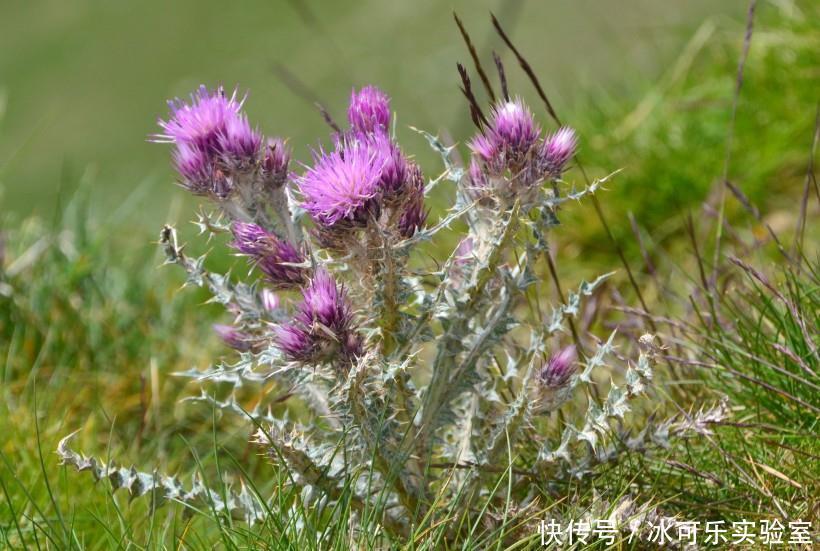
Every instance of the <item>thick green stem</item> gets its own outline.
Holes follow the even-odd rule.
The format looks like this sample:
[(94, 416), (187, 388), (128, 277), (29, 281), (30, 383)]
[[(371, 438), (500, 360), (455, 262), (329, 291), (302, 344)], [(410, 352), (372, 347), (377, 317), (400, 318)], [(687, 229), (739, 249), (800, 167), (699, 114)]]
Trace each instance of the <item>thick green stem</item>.
[(450, 391), (454, 381), (453, 375), (456, 370), (457, 358), (464, 349), (463, 337), (467, 333), (470, 320), (478, 314), (477, 308), (487, 283), (496, 275), (507, 246), (512, 242), (518, 227), (519, 206), (517, 202), (510, 211), (506, 220), (502, 222), (501, 230), (493, 243), (485, 262), (478, 267), (470, 287), (467, 291), (467, 298), (461, 309), (460, 314), (441, 338), (432, 371), (432, 376), (425, 395), (417, 442), (417, 452), (421, 458), (429, 455), (435, 424), (435, 420), (439, 413), (453, 397)]

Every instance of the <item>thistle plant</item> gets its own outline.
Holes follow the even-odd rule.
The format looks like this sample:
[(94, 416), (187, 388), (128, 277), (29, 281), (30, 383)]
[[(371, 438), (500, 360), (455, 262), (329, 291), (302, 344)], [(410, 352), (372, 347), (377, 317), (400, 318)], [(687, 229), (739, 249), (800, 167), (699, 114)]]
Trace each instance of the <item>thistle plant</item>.
[[(202, 394), (192, 399), (247, 419), (260, 450), (291, 473), (290, 482), (301, 487), (305, 506), (348, 499), (356, 515), (379, 505), (379, 522), (389, 534), (406, 538), (418, 524), (446, 514), (474, 515), (472, 498), (479, 498), (495, 510), (507, 498), (523, 509), (564, 486), (627, 454), (668, 446), (670, 436), (706, 432), (717, 414), (710, 410), (660, 422), (645, 414), (656, 409), (653, 403), (634, 409), (633, 403), (650, 394), (657, 345), (650, 334), (635, 342), (623, 337), (623, 351), (616, 353), (616, 332), (601, 338), (569, 329), (584, 303), (609, 276), (577, 284), (566, 300), (550, 304), (540, 275), (549, 256), (548, 235), (558, 227), (559, 207), (600, 190), (603, 179), (577, 189), (563, 180), (581, 140), (568, 126), (547, 134), (523, 99), (505, 96), (484, 115), (474, 100), (470, 105), (479, 126), (468, 143), (466, 168), (456, 161), (455, 149), (428, 132), (417, 131), (442, 158), (443, 168), (430, 178), (396, 140), (388, 94), (369, 85), (351, 94), (347, 127), (334, 126), (328, 145), (310, 152), (311, 162), (294, 166), (286, 140), (264, 137), (247, 122), (240, 93), (202, 87), (187, 101), (175, 100), (154, 141), (170, 143), (180, 185), (209, 202), (195, 223), (209, 239), (215, 236), (250, 265), (248, 280), (207, 270), (207, 257), (190, 257), (178, 243), (175, 228), (166, 225), (159, 238), (168, 262), (183, 267), (189, 284), (206, 287), (231, 316), (232, 322), (214, 327), (219, 337), (239, 354), (234, 362), (181, 373), (202, 385)], [(220, 497), (197, 481), (189, 492), (176, 479), (110, 466), (72, 451), (67, 437), (58, 450), (62, 460), (139, 495), (149, 493), (187, 503), (209, 498), (238, 518), (254, 523), (268, 509), (245, 491)], [(212, 389), (217, 384), (258, 387), (273, 384), (310, 412), (309, 418), (275, 417), (263, 405), (249, 412), (234, 398), (218, 399)], [(452, 204), (436, 219), (429, 213), (429, 190), (450, 185)], [(497, 465), (507, 462), (511, 492), (499, 491)]]

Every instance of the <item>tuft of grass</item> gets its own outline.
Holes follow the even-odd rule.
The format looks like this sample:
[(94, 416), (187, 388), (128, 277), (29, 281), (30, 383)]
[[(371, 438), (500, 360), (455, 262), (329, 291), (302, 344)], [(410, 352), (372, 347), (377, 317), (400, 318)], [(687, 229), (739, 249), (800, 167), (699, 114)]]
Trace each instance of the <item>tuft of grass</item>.
[[(604, 199), (608, 219), (625, 221), (614, 225), (613, 233), (626, 250), (631, 261), (641, 262), (640, 249), (626, 220), (631, 213), (641, 226), (651, 229), (655, 243), (673, 250), (684, 228), (679, 214), (713, 199), (710, 194), (723, 176), (730, 125), (735, 124), (727, 176), (752, 202), (762, 208), (777, 231), (784, 233), (792, 219), (794, 200), (803, 188), (806, 152), (810, 147), (817, 101), (816, 84), (820, 55), (820, 38), (815, 30), (820, 11), (816, 2), (798, 1), (787, 4), (760, 2), (755, 13), (754, 30), (734, 122), (731, 113), (739, 53), (743, 45), (744, 25), (743, 19), (710, 18), (705, 20), (661, 78), (633, 105), (605, 91), (592, 95), (571, 121), (584, 137), (585, 148), (580, 152), (591, 174), (602, 177), (615, 167), (623, 169)], [(595, 218), (587, 207), (568, 214), (565, 225), (577, 234), (571, 247), (584, 251), (584, 262), (592, 255), (602, 261), (612, 255), (600, 224), (584, 222)], [(735, 217), (744, 210), (738, 202), (730, 205), (729, 217)], [(715, 216), (706, 212), (705, 220)]]

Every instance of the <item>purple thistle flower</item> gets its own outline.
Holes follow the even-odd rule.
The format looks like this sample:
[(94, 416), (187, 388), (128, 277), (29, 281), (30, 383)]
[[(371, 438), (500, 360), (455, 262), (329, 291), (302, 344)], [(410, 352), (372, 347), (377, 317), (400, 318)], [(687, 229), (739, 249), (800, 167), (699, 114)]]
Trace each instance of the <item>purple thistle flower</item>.
[(543, 366), (538, 375), (538, 379), (541, 384), (548, 389), (557, 389), (566, 386), (575, 372), (577, 355), (575, 346), (571, 345), (562, 349), (557, 353), (551, 356), (547, 363)]
[(494, 108), (491, 124), (494, 136), (500, 143), (501, 147), (516, 155), (524, 155), (533, 147), (540, 137), (540, 129), (528, 107), (519, 99), (506, 102)]
[(335, 280), (325, 270), (318, 270), (308, 286), (303, 291), (303, 301), (300, 306), (297, 316), (307, 327), (317, 321), (337, 335), (345, 333), (351, 321), (352, 317), (344, 288), (336, 284)]
[[(485, 163), (493, 164), (500, 157), (499, 142), (493, 139), (493, 134), (488, 135), (483, 133), (475, 136), (468, 144), (474, 154)], [(489, 133), (490, 129), (485, 129), (485, 132)]]
[(336, 152), (315, 154), (315, 165), (296, 180), (303, 199), (302, 206), (311, 216), (314, 221), (327, 228), (341, 221), (345, 221), (360, 225), (365, 224), (370, 215), (378, 212), (381, 176), (384, 160), (377, 157), (370, 149), (358, 141), (348, 144), (343, 144)]
[(408, 169), (406, 160), (400, 148), (385, 134), (378, 134), (368, 137), (365, 143), (374, 156), (374, 163), (381, 166), (379, 185), (386, 198), (394, 198), (402, 194), (405, 190)]
[(352, 92), (348, 112), (348, 120), (355, 131), (365, 134), (386, 133), (390, 122), (390, 101), (388, 95), (374, 86), (364, 86), (358, 93), (354, 88)]
[(214, 324), (212, 327), (215, 332), (227, 346), (239, 351), (247, 351), (252, 348), (251, 343), (246, 335), (232, 325), (218, 324)]
[(242, 254), (252, 257), (259, 268), (274, 285), (281, 287), (297, 286), (303, 284), (305, 279), (305, 269), (294, 265), (304, 263), (304, 256), (293, 244), (281, 239), (256, 224), (234, 221), (231, 228), (234, 238), (230, 245)]
[(204, 195), (212, 191), (213, 171), (213, 167), (210, 159), (207, 154), (198, 148), (181, 143), (176, 148), (173, 154), (173, 163), (176, 169), (182, 178), (182, 185), (191, 192), (197, 195)]
[(290, 160), (291, 152), (284, 140), (280, 138), (276, 138), (268, 140), (265, 151), (265, 155), (262, 164), (262, 171), (265, 182), (269, 184), (272, 188), (279, 188), (286, 182), (288, 174), (288, 167)]
[(418, 165), (413, 164), (410, 169), (410, 174), (407, 195), (398, 223), (399, 232), (403, 237), (408, 238), (412, 237), (418, 230), (422, 228), (426, 220), (428, 214), (424, 207), (424, 178)]
[(238, 100), (236, 91), (228, 98), (221, 86), (212, 92), (202, 85), (191, 97), (190, 104), (178, 99), (169, 102), (170, 119), (157, 121), (164, 133), (152, 136), (152, 141), (175, 144), (174, 163), (182, 178), (185, 186), (195, 193), (203, 194), (209, 192), (225, 197), (232, 187), (218, 180), (218, 172), (230, 170), (246, 169), (256, 164), (261, 144), (261, 136), (253, 130), (241, 110), (243, 100)]
[(529, 110), (520, 99), (499, 104), (494, 108), (487, 127), (471, 141), (469, 145), (474, 154), (484, 162), (492, 172), (499, 173), (509, 169), (518, 171), (540, 138), (540, 129)]
[(203, 85), (192, 95), (190, 104), (178, 99), (168, 102), (172, 117), (167, 121), (159, 120), (159, 125), (166, 133), (155, 135), (155, 141), (179, 144), (183, 143), (206, 152), (220, 152), (219, 142), (229, 120), (239, 118), (243, 100), (237, 101), (235, 90), (230, 97), (226, 96), (222, 87), (218, 87), (213, 93)]
[(577, 147), (577, 136), (574, 130), (568, 127), (563, 127), (545, 139), (541, 151), (541, 161), (548, 176), (553, 179), (559, 178), (563, 172), (568, 162), (574, 155)]
[(222, 160), (228, 167), (245, 170), (251, 168), (258, 158), (262, 140), (262, 136), (253, 130), (244, 114), (236, 114), (238, 115), (227, 119), (223, 130), (218, 139), (219, 147), (219, 154)]
[(311, 360), (314, 346), (313, 340), (310, 333), (307, 329), (297, 325), (283, 325), (276, 327), (274, 333), (274, 339), (276, 344), (289, 360), (294, 361), (302, 361), (307, 362)]
[(290, 325), (283, 325), (276, 328), (275, 339), (278, 346), (290, 360), (304, 362), (327, 361), (346, 361), (361, 352), (361, 341), (352, 328), (352, 314), (344, 287), (338, 285), (332, 277), (324, 270), (318, 270), (308, 285), (303, 290), (303, 300), (297, 307), (297, 311)]
[(385, 133), (368, 134), (354, 131), (341, 135), (336, 135), (337, 140), (335, 146), (339, 149), (354, 147), (363, 147), (369, 150), (373, 158), (373, 163), (381, 167), (379, 186), (386, 200), (391, 200), (401, 197), (406, 190), (408, 171), (408, 162), (399, 146)]
[(256, 256), (262, 254), (267, 245), (266, 241), (275, 236), (273, 236), (263, 228), (256, 224), (236, 221), (232, 223), (231, 228), (234, 239), (230, 245), (242, 254), (252, 256)]

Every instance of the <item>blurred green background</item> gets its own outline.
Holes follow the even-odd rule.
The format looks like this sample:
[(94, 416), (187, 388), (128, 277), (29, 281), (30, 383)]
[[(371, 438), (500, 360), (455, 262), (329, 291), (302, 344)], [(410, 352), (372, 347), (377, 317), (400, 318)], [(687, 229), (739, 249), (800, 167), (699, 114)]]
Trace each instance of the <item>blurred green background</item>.
[[(167, 217), (169, 197), (184, 198), (184, 191), (174, 187), (168, 147), (145, 142), (146, 135), (155, 131), (156, 117), (164, 115), (166, 98), (186, 95), (200, 82), (250, 90), (247, 111), (263, 132), (290, 137), (297, 158), (306, 159), (309, 146), (327, 138), (327, 128), (310, 104), (287, 89), (277, 73), (284, 66), (323, 101), (335, 117), (341, 120), (351, 87), (373, 82), (385, 88), (392, 96), (405, 149), (418, 156), (431, 174), (439, 168), (424, 142), (406, 128), (408, 124), (433, 131), (447, 130), (454, 139), (464, 142), (472, 132), (467, 111), (457, 87), (456, 60), (472, 67), (450, 12), (457, 10), (489, 65), (493, 48), (507, 61), (511, 88), (538, 103), (507, 50), (492, 31), (488, 12), (494, 11), (535, 68), (558, 111), (569, 122), (604, 103), (632, 108), (677, 58), (694, 32), (708, 20), (729, 22), (739, 42), (747, 2), (736, 0), (621, 1), (575, 0), (344, 1), (284, 0), (232, 3), (209, 1), (56, 1), (4, 2), (0, 24), (0, 182), (3, 210), (22, 216), (35, 212), (48, 217), (80, 182), (91, 188), (94, 206), (111, 210), (131, 195), (141, 207), (118, 212), (153, 229)], [(586, 131), (589, 144), (596, 140), (589, 132), (611, 133), (614, 125)]]
[[(652, 312), (691, 323), (690, 301), (698, 274), (692, 242), (697, 242), (710, 270), (717, 198), (723, 172), (761, 210), (758, 218), (729, 195), (725, 211), (734, 228), (724, 239), (726, 252), (743, 256), (761, 246), (760, 271), (783, 259), (763, 244), (770, 228), (791, 245), (812, 150), (820, 77), (820, 3), (816, 0), (759, 0), (742, 92), (735, 98), (736, 75), (746, 29), (747, 0), (467, 0), (363, 1), (271, 0), (263, 2), (76, 0), (42, 1), (0, 0), (0, 358), (0, 482), (12, 491), (0, 500), (0, 548), (12, 521), (5, 514), (13, 503), (26, 531), (62, 534), (61, 509), (93, 549), (159, 539), (145, 501), (135, 501), (122, 518), (106, 491), (55, 465), (57, 441), (79, 427), (78, 449), (141, 467), (191, 475), (195, 453), (203, 453), (208, 470), (226, 449), (270, 488), (270, 465), (248, 445), (247, 426), (226, 418), (214, 429), (211, 409), (179, 400), (199, 390), (171, 374), (232, 357), (209, 327), (230, 317), (201, 290), (178, 290), (185, 278), (179, 269), (158, 269), (163, 256), (154, 243), (160, 223), (175, 223), (192, 256), (213, 248), (207, 268), (243, 274), (246, 264), (215, 242), (196, 238), (192, 220), (197, 201), (174, 184), (169, 147), (146, 142), (170, 97), (185, 96), (200, 83), (250, 90), (246, 111), (265, 134), (290, 137), (297, 159), (307, 160), (310, 147), (327, 140), (328, 129), (312, 105), (287, 88), (280, 77), (283, 67), (342, 119), (351, 87), (374, 82), (393, 96), (402, 148), (418, 157), (428, 177), (436, 175), (442, 163), (409, 125), (446, 134), (463, 143), (474, 131), (458, 87), (457, 60), (475, 73), (450, 12), (458, 10), (490, 70), (492, 49), (502, 54), (513, 93), (524, 95), (545, 127), (553, 128), (538, 97), (492, 29), (488, 12), (493, 11), (533, 66), (563, 120), (579, 129), (583, 164), (596, 177), (622, 169), (598, 196), (619, 250), (608, 237), (589, 200), (567, 206), (551, 242), (565, 289), (613, 270), (617, 272), (599, 303), (607, 316), (588, 323), (607, 323), (620, 315), (608, 305), (639, 305), (617, 252), (622, 251)], [(698, 513), (714, 506), (774, 518), (725, 460), (724, 450), (694, 447), (687, 462), (728, 482), (711, 492), (684, 495), (649, 462), (639, 477), (656, 482), (659, 504), (670, 494)], [(728, 365), (743, 366), (752, 353), (763, 364), (778, 356), (768, 333), (781, 331), (780, 313), (764, 300), (750, 308), (729, 286), (720, 303), (729, 316), (745, 312), (744, 341)], [(811, 491), (812, 471), (771, 451), (768, 424), (762, 433), (721, 432), (720, 443), (740, 457), (775, 466), (806, 485), (796, 494), (789, 478), (780, 479), (783, 502), (801, 508)], [(736, 387), (725, 381), (716, 384), (749, 406), (739, 419), (771, 421), (766, 408), (783, 409), (782, 395), (759, 401), (756, 386)], [(804, 250), (809, 259), (817, 260), (820, 202), (808, 200)], [(211, 550), (221, 525), (204, 516), (192, 532)], [(430, 201), (439, 213), (448, 203), (452, 189), (442, 185)], [(584, 184), (577, 166), (566, 174), (568, 184)], [(691, 242), (682, 222), (689, 212), (695, 221)], [(268, 398), (248, 388), (247, 407)], [(784, 422), (790, 450), (798, 437)], [(761, 377), (775, 385), (779, 378), (765, 368)], [(719, 348), (735, 340), (703, 338)], [(784, 387), (801, 397), (812, 389)], [(59, 481), (57, 504), (47, 505)]]

